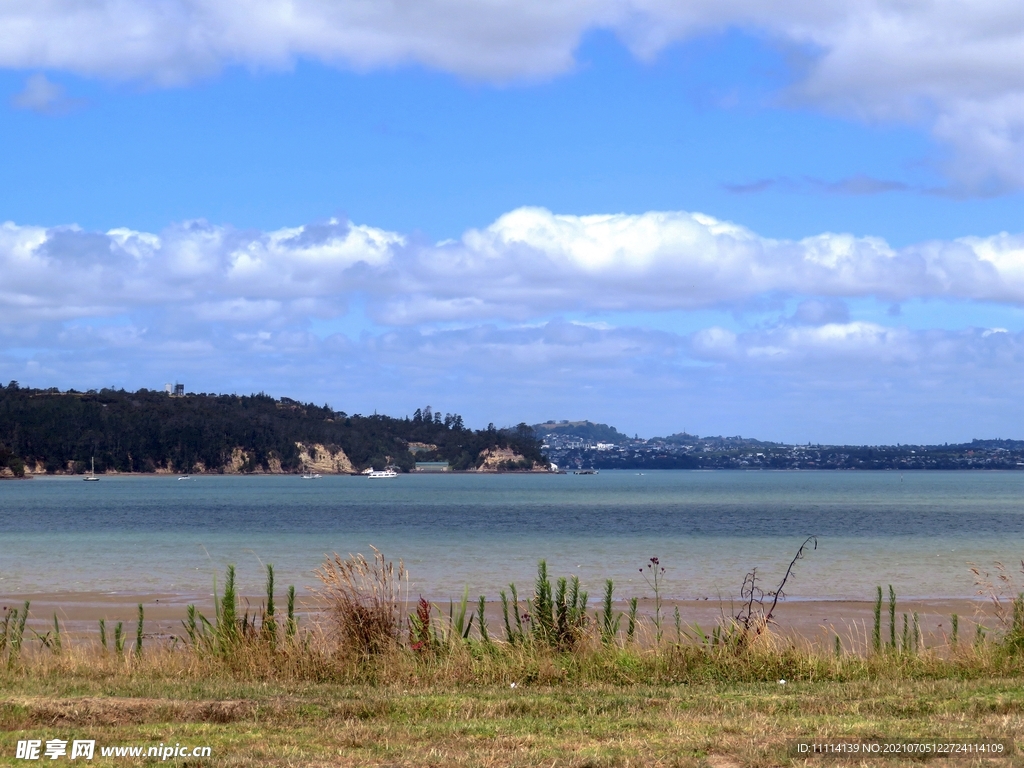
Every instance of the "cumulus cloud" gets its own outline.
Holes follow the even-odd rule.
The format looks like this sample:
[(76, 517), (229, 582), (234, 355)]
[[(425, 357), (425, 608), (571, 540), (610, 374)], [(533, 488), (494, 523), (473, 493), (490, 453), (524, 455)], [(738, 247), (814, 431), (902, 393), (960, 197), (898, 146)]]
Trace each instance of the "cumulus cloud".
[[(852, 298), (874, 296), (885, 302), (929, 298), (1024, 305), (1024, 236), (1003, 234), (893, 248), (881, 240), (825, 233), (794, 241), (768, 239), (738, 225), (699, 214), (667, 212), (632, 215), (560, 216), (541, 209), (518, 209), (456, 241), (432, 245), (375, 227), (334, 220), (262, 233), (187, 221), (156, 233), (0, 224), (0, 374), (41, 386), (157, 386), (179, 377), (197, 390), (269, 391), (331, 402), (347, 410), (409, 412), (427, 402), (462, 412), (475, 423), (596, 414), (630, 431), (653, 433), (682, 429), (814, 440), (949, 439), (989, 435), (1024, 415), (1024, 404), (1012, 395), (1024, 381), (1024, 334), (1003, 326), (921, 329), (854, 316)], [(650, 312), (714, 306), (729, 309), (766, 301), (791, 305), (774, 323), (713, 325), (677, 332), (650, 327)], [(354, 305), (377, 320), (352, 328), (332, 327)]]
[(0, 226), (0, 305), (10, 322), (60, 321), (83, 316), (103, 316), (150, 306), (178, 306), (193, 317), (242, 323), (278, 317), (328, 317), (342, 312), (358, 294), (376, 323), (393, 326), (497, 320), (524, 322), (569, 312), (640, 311), (734, 308), (773, 296), (805, 297), (793, 319), (798, 324), (820, 325), (848, 320), (844, 298), (873, 297), (892, 304), (915, 298), (940, 298), (1024, 305), (1024, 236), (1005, 233), (893, 248), (882, 239), (824, 232), (798, 241), (767, 238), (736, 224), (689, 212), (571, 216), (536, 208), (521, 208), (504, 215), (487, 228), (467, 231), (460, 240), (434, 244), (415, 242), (398, 233), (336, 220), (267, 232), (249, 232), (188, 221), (157, 234), (118, 229), (98, 234), (73, 227), (41, 228), (8, 223)]
[(497, 81), (549, 76), (573, 69), (575, 48), (588, 30), (607, 29), (619, 35), (639, 57), (652, 57), (672, 42), (737, 27), (801, 52), (807, 62), (786, 98), (869, 121), (898, 121), (923, 125), (955, 152), (948, 168), (955, 178), (954, 190), (992, 192), (1024, 186), (1024, 22), (1018, 0), (978, 0), (969, 4), (940, 0), (867, 0), (689, 0), (496, 0), (487, 4), (465, 0), (425, 0), (415, 3), (307, 0), (168, 0), (158, 3), (127, 3), (122, 0), (93, 0), (70, 7), (60, 0), (13, 0), (0, 6), (0, 67), (57, 69), (88, 75), (178, 84), (215, 72), (225, 65), (282, 68), (303, 57), (362, 69), (414, 62), (467, 77)]

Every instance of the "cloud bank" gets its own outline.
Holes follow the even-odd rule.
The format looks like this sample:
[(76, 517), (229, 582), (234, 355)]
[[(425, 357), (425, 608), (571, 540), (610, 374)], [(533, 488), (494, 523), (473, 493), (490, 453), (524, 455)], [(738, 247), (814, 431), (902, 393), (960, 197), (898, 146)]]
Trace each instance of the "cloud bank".
[[(893, 248), (882, 239), (827, 233), (796, 240), (769, 239), (736, 224), (691, 212), (569, 216), (522, 207), (454, 241), (430, 244), (396, 232), (337, 220), (267, 232), (244, 231), (199, 221), (176, 224), (157, 234), (117, 229), (102, 233), (67, 227), (0, 225), (0, 375), (45, 386), (156, 386), (181, 375), (212, 390), (270, 390), (344, 404), (340, 408), (402, 412), (432, 402), (484, 420), (604, 414), (625, 428), (650, 433), (690, 427), (805, 439), (880, 440), (879, 430), (929, 429), (932, 439), (948, 439), (983, 416), (998, 427), (1024, 409), (1011, 394), (1024, 377), (1024, 334), (999, 327), (909, 328), (897, 316), (859, 317), (850, 304), (931, 300), (964, 307), (1000, 305), (1009, 315), (1024, 307), (1024, 236), (1005, 233)], [(758, 321), (723, 324), (699, 319), (709, 310), (741, 317), (753, 308)], [(871, 410), (859, 433), (848, 422), (852, 407)], [(783, 426), (804, 425), (803, 434), (779, 434)], [(697, 401), (705, 424), (692, 416)], [(652, 322), (658, 312), (676, 320)]]
[(959, 191), (993, 193), (1024, 186), (1024, 19), (1018, 0), (979, 0), (968, 4), (944, 0), (814, 0), (689, 0), (497, 0), (487, 3), (458, 0), (425, 0), (415, 3), (307, 0), (168, 0), (152, 3), (97, 0), (70, 5), (60, 0), (11, 0), (0, 6), (0, 66), (22, 69), (49, 69), (168, 85), (186, 83), (230, 65), (280, 69), (304, 58), (360, 69), (419, 64), (472, 79), (500, 82), (547, 77), (572, 70), (577, 46), (588, 30), (603, 29), (616, 33), (637, 56), (648, 59), (674, 42), (736, 28), (790, 49), (803, 60), (797, 80), (785, 95), (786, 100), (869, 121), (901, 122), (926, 126), (951, 152), (948, 169)]
[(101, 234), (72, 227), (43, 228), (6, 223), (0, 227), (0, 305), (11, 323), (107, 316), (149, 306), (175, 304), (196, 317), (227, 322), (252, 322), (284, 317), (343, 313), (352, 295), (362, 296), (375, 323), (387, 326), (498, 320), (525, 322), (571, 312), (656, 311), (743, 307), (768, 296), (844, 298), (870, 297), (890, 303), (917, 298), (967, 300), (1024, 306), (1024, 236), (1004, 233), (894, 248), (880, 238), (824, 233), (797, 240), (769, 239), (741, 226), (698, 213), (678, 212), (576, 216), (558, 215), (541, 208), (521, 208), (504, 215), (486, 228), (468, 230), (458, 242), (418, 243), (401, 234), (336, 220), (269, 232), (248, 232), (198, 221), (173, 226), (158, 234), (116, 229)]

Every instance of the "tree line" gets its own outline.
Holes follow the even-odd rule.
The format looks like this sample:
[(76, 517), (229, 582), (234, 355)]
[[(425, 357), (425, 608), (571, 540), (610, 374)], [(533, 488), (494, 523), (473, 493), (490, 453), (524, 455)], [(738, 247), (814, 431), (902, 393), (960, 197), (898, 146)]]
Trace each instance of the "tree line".
[(480, 466), (486, 449), (509, 448), (524, 457), (521, 468), (547, 462), (531, 428), (523, 423), (514, 428), (467, 429), (460, 415), (435, 412), (429, 407), (418, 409), (412, 418), (354, 414), (261, 393), (247, 396), (193, 393), (173, 398), (164, 392), (142, 389), (136, 392), (108, 389), (84, 391), (24, 388), (13, 382), (0, 389), (0, 468), (9, 467), (16, 476), (24, 473), (24, 464), (41, 465), (48, 472), (88, 472), (94, 459), (96, 472), (111, 470), (122, 472), (191, 471), (200, 465), (214, 473), (230, 466), (233, 452), (240, 447), (248, 457), (241, 472), (267, 471), (278, 462), (285, 473), (302, 471), (298, 444), (321, 444), (331, 451), (343, 450), (357, 470), (392, 465), (409, 472), (418, 460), (446, 461), (453, 470), (467, 470)]

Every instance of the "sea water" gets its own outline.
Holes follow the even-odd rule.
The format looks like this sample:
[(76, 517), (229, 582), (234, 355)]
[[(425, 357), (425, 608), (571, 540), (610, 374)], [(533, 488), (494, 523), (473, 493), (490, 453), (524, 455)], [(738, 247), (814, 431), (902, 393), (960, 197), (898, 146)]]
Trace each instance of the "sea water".
[(876, 585), (893, 584), (901, 597), (970, 597), (977, 593), (970, 563), (990, 571), (1000, 561), (1019, 577), (1024, 548), (1024, 472), (877, 472), (609, 471), (594, 475), (404, 475), (391, 479), (340, 476), (309, 480), (294, 476), (201, 476), (186, 480), (163, 476), (105, 476), (94, 484), (71, 476), (0, 482), (0, 595), (64, 591), (206, 595), (229, 563), (236, 564), (241, 591), (259, 595), (266, 563), (274, 563), (278, 585), (294, 584), (300, 592), (317, 583), (313, 572), (328, 553), (371, 553), (374, 545), (389, 559), (402, 559), (409, 573), (411, 595), (440, 600), (463, 595), (494, 597), (512, 581), (528, 593), (540, 558), (546, 559), (552, 575), (578, 575), (595, 600), (610, 577), (620, 597), (651, 594), (644, 580), (652, 556), (664, 567), (664, 595), (682, 599), (728, 597), (738, 593), (745, 574), (755, 567), (765, 589), (775, 586), (805, 538), (816, 535), (818, 544), (798, 562), (786, 591), (790, 598), (872, 599)]

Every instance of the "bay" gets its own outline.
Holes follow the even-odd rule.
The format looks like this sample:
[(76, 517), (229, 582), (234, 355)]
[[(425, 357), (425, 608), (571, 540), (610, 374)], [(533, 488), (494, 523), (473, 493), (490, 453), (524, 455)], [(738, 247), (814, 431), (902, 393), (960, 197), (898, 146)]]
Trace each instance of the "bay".
[(80, 592), (208, 594), (228, 563), (236, 564), (242, 592), (260, 594), (264, 563), (275, 563), (279, 585), (295, 584), (300, 591), (317, 583), (313, 571), (329, 552), (371, 554), (371, 544), (410, 570), (410, 593), (438, 600), (461, 596), (463, 589), (493, 598), (511, 581), (528, 593), (540, 558), (546, 558), (554, 575), (578, 575), (595, 601), (607, 577), (615, 580), (618, 597), (650, 595), (641, 571), (653, 556), (665, 567), (665, 596), (682, 599), (735, 596), (746, 573), (756, 566), (766, 589), (778, 581), (803, 538), (815, 534), (819, 546), (799, 562), (786, 594), (795, 599), (872, 599), (876, 585), (893, 584), (902, 597), (970, 597), (976, 593), (969, 562), (990, 569), (999, 560), (1019, 577), (1024, 545), (1024, 472), (864, 472), (618, 471), (589, 475), (408, 475), (382, 480), (343, 476), (304, 481), (297, 476), (200, 476), (187, 481), (165, 476), (105, 476), (95, 484), (71, 476), (0, 482), (0, 594)]

